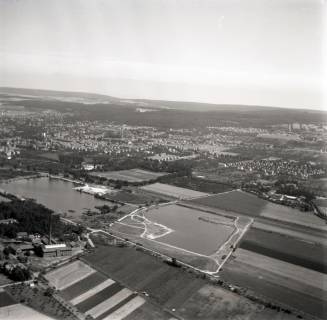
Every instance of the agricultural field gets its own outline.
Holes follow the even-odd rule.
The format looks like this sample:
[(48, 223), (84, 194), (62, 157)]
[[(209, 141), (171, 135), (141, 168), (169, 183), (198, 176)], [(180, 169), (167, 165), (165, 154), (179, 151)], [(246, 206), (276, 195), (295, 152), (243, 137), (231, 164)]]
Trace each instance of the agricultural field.
[[(264, 309), (262, 305), (252, 302), (246, 298), (226, 290), (217, 285), (208, 284), (207, 280), (189, 273), (182, 269), (171, 266), (154, 257), (137, 250), (131, 247), (125, 247), (105, 246), (98, 243), (94, 235), (94, 241), (98, 244), (96, 251), (86, 256), (85, 259), (96, 268), (104, 273), (109, 277), (123, 283), (132, 290), (147, 293), (150, 301), (154, 301), (159, 306), (169, 310), (175, 309), (167, 319), (173, 319), (175, 314), (177, 318), (196, 320), (205, 320), (222, 319), (237, 320), (241, 319), (254, 320), (296, 320), (295, 316), (279, 313), (275, 310)], [(156, 319), (161, 320), (166, 318), (160, 317), (145, 304), (124, 319), (127, 320), (151, 320)], [(133, 263), (126, 263), (126, 261), (133, 261)], [(152, 316), (149, 312), (153, 312)]]
[(230, 185), (225, 183), (221, 183), (214, 181), (208, 180), (207, 178), (203, 178), (197, 177), (197, 172), (193, 172), (193, 176), (184, 176), (180, 177), (172, 176), (168, 176), (161, 179), (162, 182), (166, 184), (172, 185), (183, 188), (190, 189), (206, 193), (214, 194), (229, 191), (234, 188)]
[(110, 201), (120, 203), (127, 203), (139, 205), (144, 205), (148, 203), (156, 202), (159, 200), (158, 197), (153, 196), (149, 194), (132, 192), (122, 191), (118, 191), (118, 192), (104, 195), (104, 198)]
[(277, 312), (272, 310), (266, 309), (259, 305), (250, 301), (243, 297), (222, 289), (216, 286), (206, 285), (199, 290), (189, 299), (186, 302), (180, 309), (181, 315), (186, 319), (194, 320), (201, 319), (233, 319), (262, 320), (297, 320), (296, 316)]
[(59, 154), (56, 152), (40, 152), (42, 153), (38, 153), (36, 156), (46, 159), (54, 161), (59, 161)]
[(254, 217), (260, 216), (268, 201), (258, 198), (257, 196), (238, 190), (234, 190), (227, 192), (218, 194), (192, 200), (189, 202), (209, 207), (218, 208), (222, 210), (229, 211), (236, 213), (244, 214), (249, 216)]
[(171, 185), (159, 183), (156, 183), (152, 184), (140, 187), (140, 189), (156, 194), (161, 195), (168, 196), (177, 199), (191, 199), (195, 198), (204, 197), (208, 195), (209, 194), (197, 191), (196, 191), (189, 189), (178, 187)]
[(54, 319), (35, 310), (22, 304), (12, 304), (2, 307), (0, 307), (0, 319), (11, 320), (52, 320)]
[[(103, 273), (89, 267), (91, 269), (95, 271), (79, 281), (71, 284), (60, 290), (60, 294), (64, 299), (77, 308), (81, 313), (92, 316), (95, 319), (120, 319), (122, 320), (131, 315), (141, 307), (146, 311), (148, 307), (154, 309), (158, 314), (158, 319), (166, 319), (163, 313), (158, 310), (148, 302), (140, 295), (138, 293), (127, 288), (118, 282), (108, 277)], [(58, 275), (66, 270), (64, 266), (58, 269)], [(86, 266), (86, 263), (80, 262), (82, 264)]]
[(234, 284), (234, 285), (247, 288), (266, 298), (268, 301), (277, 302), (289, 308), (290, 307), (297, 310), (301, 310), (310, 316), (314, 316), (323, 319), (324, 307), (327, 301), (326, 288), (323, 286), (326, 281), (326, 275), (318, 272), (276, 259), (246, 250), (238, 249), (231, 259), (225, 265), (224, 269), (221, 273), (221, 278)]
[(63, 289), (72, 285), (78, 282), (87, 277), (93, 273), (95, 273), (95, 271), (87, 265), (79, 261), (75, 261), (55, 270), (48, 273), (45, 277), (49, 282), (49, 283), (55, 287), (59, 290), (63, 290)]
[(153, 206), (147, 209), (140, 209), (114, 223), (109, 230), (119, 236), (140, 243), (147, 248), (178, 259), (183, 262), (187, 263), (208, 273), (215, 273), (221, 266), (233, 248), (243, 235), (252, 222), (249, 218), (230, 217), (206, 212), (175, 204)]
[(322, 214), (327, 215), (327, 199), (325, 198), (317, 198), (319, 199), (315, 199), (314, 202), (318, 208), (321, 213)]
[(312, 212), (303, 212), (299, 210), (289, 207), (268, 202), (261, 213), (261, 217), (264, 217), (285, 222), (298, 224), (304, 226), (322, 230), (327, 232), (327, 226), (325, 221), (317, 216)]
[(94, 172), (90, 173), (90, 175), (115, 181), (125, 181), (131, 183), (137, 183), (155, 180), (162, 176), (168, 175), (168, 173), (162, 172), (155, 172), (138, 169), (131, 169), (129, 170), (112, 171), (106, 172)]
[(284, 284), (287, 283), (287, 287), (294, 288), (298, 287), (301, 289), (306, 288), (306, 292), (317, 298), (321, 299), (325, 295), (324, 291), (327, 291), (325, 285), (327, 282), (327, 275), (316, 271), (293, 264), (277, 259), (239, 248), (235, 254), (237, 262), (247, 264), (254, 267), (261, 268), (274, 274), (279, 277)]
[(219, 209), (228, 212), (250, 216), (255, 218), (260, 217), (287, 223), (318, 229), (323, 231), (327, 231), (327, 226), (324, 220), (318, 217), (311, 212), (301, 212), (300, 210), (278, 204), (276, 204), (260, 198), (252, 194), (238, 190), (234, 190), (232, 191), (206, 197), (190, 200), (189, 203)]
[(50, 319), (71, 320), (78, 320), (78, 318), (72, 309), (67, 304), (60, 302), (52, 295), (46, 294), (46, 289), (37, 285), (31, 288), (29, 284), (16, 284), (16, 285), (5, 287), (6, 292), (16, 300), (21, 302), (14, 304), (11, 300), (9, 305), (8, 303), (8, 299), (4, 299), (0, 292), (0, 301), (4, 301), (8, 305), (4, 307), (0, 307), (0, 319), (23, 320), (46, 320)]
[(322, 245), (294, 238), (284, 235), (254, 228), (251, 228), (243, 238), (240, 244), (241, 248), (260, 254), (287, 262), (313, 270), (327, 274), (327, 247)]
[(0, 311), (1, 313), (1, 308), (15, 304), (16, 304), (16, 301), (6, 292), (2, 289), (0, 287)]

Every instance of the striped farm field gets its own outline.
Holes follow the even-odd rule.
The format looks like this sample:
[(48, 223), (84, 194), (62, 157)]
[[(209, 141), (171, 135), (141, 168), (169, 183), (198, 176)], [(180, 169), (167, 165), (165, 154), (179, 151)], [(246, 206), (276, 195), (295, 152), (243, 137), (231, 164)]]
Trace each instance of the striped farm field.
[(45, 277), (49, 282), (59, 290), (62, 290), (78, 282), (87, 277), (96, 271), (90, 267), (86, 264), (80, 261), (75, 261), (48, 273)]
[[(137, 309), (145, 304), (145, 300), (135, 292), (121, 285), (121, 284), (90, 267), (86, 263), (79, 261), (75, 261), (47, 274), (46, 277), (52, 284), (56, 284), (63, 298), (68, 301), (73, 305), (81, 312), (92, 317), (97, 320), (107, 320), (111, 319), (122, 320), (133, 313)], [(63, 285), (64, 280), (69, 284)], [(70, 276), (74, 279), (67, 280)]]
[(106, 280), (106, 277), (100, 273), (99, 272), (95, 272), (87, 277), (61, 291), (62, 296), (67, 300), (70, 300), (77, 296), (86, 292), (96, 286), (102, 283)]
[(271, 232), (254, 228), (252, 228), (247, 233), (240, 244), (240, 248), (250, 251), (300, 266), (316, 271), (327, 274), (327, 247), (322, 245), (313, 243)]

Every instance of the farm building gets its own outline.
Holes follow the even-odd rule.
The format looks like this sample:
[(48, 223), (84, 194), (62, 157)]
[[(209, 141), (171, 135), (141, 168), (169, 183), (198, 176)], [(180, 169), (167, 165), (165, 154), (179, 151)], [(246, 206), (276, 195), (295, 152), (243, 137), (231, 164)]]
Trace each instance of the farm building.
[(46, 245), (42, 246), (42, 251), (43, 257), (54, 257), (67, 256), (72, 254), (72, 249), (71, 247), (67, 247), (66, 244), (57, 244), (53, 245)]

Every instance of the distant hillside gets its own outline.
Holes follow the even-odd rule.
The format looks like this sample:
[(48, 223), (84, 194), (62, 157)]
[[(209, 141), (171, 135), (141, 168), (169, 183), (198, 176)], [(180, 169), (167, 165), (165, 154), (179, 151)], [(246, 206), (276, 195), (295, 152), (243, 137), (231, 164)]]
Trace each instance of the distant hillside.
[[(133, 99), (114, 97), (108, 95), (84, 92), (57, 91), (55, 90), (31, 89), (24, 88), (0, 87), (0, 94), (7, 94), (31, 97), (76, 98), (100, 101), (115, 102), (124, 105), (159, 108), (164, 109), (172, 109), (192, 111), (212, 111), (216, 110), (227, 111), (250, 111), (284, 110), (303, 111), (307, 109), (286, 108), (288, 107), (282, 108), (270, 106), (241, 105), (229, 104), (219, 104), (195, 102), (183, 101), (156, 100), (146, 99)], [(308, 109), (308, 112), (324, 112), (319, 110)]]
[[(182, 102), (138, 99), (121, 99), (109, 96), (89, 93), (77, 92), (67, 92), (44, 90), (25, 89), (0, 87), (0, 95), (2, 95), (2, 99), (9, 98), (6, 102), (7, 106), (23, 106), (30, 109), (38, 110), (46, 108), (56, 110), (60, 112), (74, 112), (76, 119), (93, 120), (107, 120), (134, 125), (141, 125), (171, 128), (186, 128), (224, 125), (262, 127), (278, 124), (295, 122), (320, 124), (327, 121), (327, 114), (325, 111), (254, 106), (230, 105), (223, 105), (189, 102)], [(139, 112), (144, 107), (147, 112)], [(157, 112), (148, 112), (152, 109)]]
[(44, 97), (48, 96), (55, 97), (71, 97), (91, 99), (100, 99), (115, 100), (119, 100), (118, 98), (112, 97), (111, 96), (92, 93), (80, 92), (58, 91), (53, 90), (33, 89), (22, 88), (4, 87), (0, 87), (0, 94), (6, 94), (35, 97)]

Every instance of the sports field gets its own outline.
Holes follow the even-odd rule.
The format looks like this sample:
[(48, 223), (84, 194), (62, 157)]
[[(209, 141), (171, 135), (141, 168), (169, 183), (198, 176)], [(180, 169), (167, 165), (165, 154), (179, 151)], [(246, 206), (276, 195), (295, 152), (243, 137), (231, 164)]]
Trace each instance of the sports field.
[(93, 172), (89, 174), (97, 177), (101, 177), (105, 178), (109, 180), (120, 181), (124, 181), (134, 183), (154, 180), (162, 176), (164, 176), (168, 174), (169, 173), (161, 172), (155, 172), (139, 169), (132, 169), (128, 170), (113, 171), (101, 172)]
[(140, 189), (147, 191), (151, 193), (168, 196), (177, 199), (190, 199), (202, 197), (209, 195), (207, 194), (202, 192), (196, 191), (189, 189), (178, 187), (171, 185), (159, 183), (156, 183), (152, 184), (140, 187)]
[[(175, 257), (182, 261), (202, 270), (209, 273), (216, 273), (225, 261), (235, 245), (242, 237), (252, 222), (252, 220), (247, 218), (233, 218), (221, 215), (209, 213), (173, 203), (173, 204), (153, 206), (148, 209), (140, 209), (118, 221), (111, 227), (111, 231), (121, 237), (130, 239), (142, 244), (147, 248), (160, 252), (171, 257)], [(209, 261), (207, 267), (205, 261)]]

